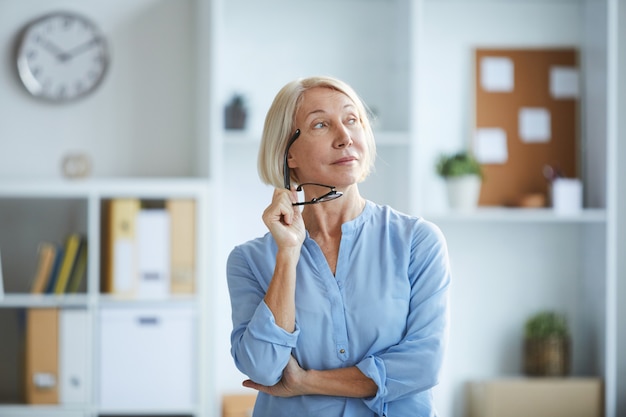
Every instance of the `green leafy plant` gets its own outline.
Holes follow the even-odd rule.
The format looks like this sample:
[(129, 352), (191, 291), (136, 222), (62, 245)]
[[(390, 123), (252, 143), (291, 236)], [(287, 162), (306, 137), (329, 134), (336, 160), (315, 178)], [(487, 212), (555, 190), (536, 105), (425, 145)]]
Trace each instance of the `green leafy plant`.
[(569, 333), (568, 324), (566, 318), (562, 315), (552, 311), (543, 311), (532, 316), (525, 322), (525, 337), (528, 339), (545, 339), (550, 337), (569, 338)]
[(436, 165), (436, 170), (439, 175), (444, 178), (455, 177), (459, 177), (465, 175), (478, 175), (482, 180), (484, 177), (482, 167), (472, 154), (466, 150), (452, 154), (444, 154), (440, 155)]

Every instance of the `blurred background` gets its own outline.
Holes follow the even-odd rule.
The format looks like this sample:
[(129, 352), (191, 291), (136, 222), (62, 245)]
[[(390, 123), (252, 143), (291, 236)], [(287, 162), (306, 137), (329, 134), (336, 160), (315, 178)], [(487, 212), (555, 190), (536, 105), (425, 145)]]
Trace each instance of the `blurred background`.
[[(247, 393), (230, 355), (230, 307), (225, 276), (225, 260), (233, 246), (266, 232), (260, 216), (271, 197), (271, 189), (261, 184), (256, 173), (256, 156), (265, 114), (278, 89), (294, 78), (320, 74), (336, 76), (351, 84), (372, 110), (378, 149), (376, 172), (361, 186), (365, 198), (432, 221), (441, 227), (448, 241), (453, 271), (449, 349), (435, 399), (441, 416), (460, 417), (469, 414), (468, 383), (523, 377), (524, 324), (537, 311), (554, 310), (566, 316), (571, 334), (571, 369), (567, 377), (601, 382), (603, 415), (614, 417), (626, 414), (626, 361), (620, 353), (625, 349), (626, 266), (620, 255), (626, 249), (624, 185), (625, 123), (626, 5), (618, 0), (108, 0), (0, 0), (0, 237), (5, 295), (0, 308), (0, 416), (123, 415), (220, 415), (222, 395)], [(474, 131), (476, 72), (475, 49), (573, 49), (578, 52), (579, 87), (575, 140), (579, 179), (583, 185), (583, 209), (564, 217), (547, 208), (480, 207), (470, 211), (457, 211), (448, 206), (445, 182), (434, 169), (439, 154), (471, 148)], [(100, 265), (101, 201), (134, 195), (144, 200), (189, 197), (197, 200), (196, 288), (184, 299), (128, 300), (117, 303), (101, 287)], [(190, 345), (190, 401), (158, 409), (150, 404), (102, 404), (103, 309), (116, 307), (162, 309), (181, 302), (190, 308), (193, 324), (181, 343)], [(31, 20), (59, 9), (85, 15), (99, 27), (109, 45), (110, 63), (102, 83), (88, 96), (66, 103), (50, 103), (31, 96), (22, 85), (15, 65), (20, 33)], [(87, 313), (85, 394), (75, 405), (58, 404), (35, 410), (26, 405), (20, 362), (26, 345), (24, 310), (43, 307), (81, 309)], [(73, 229), (82, 230), (91, 239), (86, 284), (78, 299), (27, 297), (37, 265), (37, 245), (41, 229), (58, 241)], [(91, 161), (88, 178), (68, 180), (60, 169), (64, 157), (78, 154)], [(234, 103), (244, 120), (227, 126), (226, 114)]]

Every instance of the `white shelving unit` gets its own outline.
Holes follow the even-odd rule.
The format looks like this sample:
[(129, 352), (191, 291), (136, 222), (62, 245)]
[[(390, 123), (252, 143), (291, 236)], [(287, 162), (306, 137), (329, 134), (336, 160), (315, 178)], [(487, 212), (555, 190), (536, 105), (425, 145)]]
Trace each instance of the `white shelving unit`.
[[(207, 408), (207, 402), (213, 399), (201, 388), (210, 386), (208, 361), (205, 355), (210, 352), (208, 337), (210, 313), (206, 301), (208, 292), (210, 257), (205, 255), (211, 252), (209, 216), (211, 212), (209, 202), (210, 186), (205, 179), (159, 179), (91, 180), (71, 182), (57, 181), (13, 181), (0, 183), (0, 219), (10, 220), (14, 228), (29, 229), (28, 233), (18, 234), (14, 230), (0, 234), (0, 247), (32, 250), (24, 252), (3, 251), (5, 295), (0, 300), (0, 313), (20, 315), (27, 309), (50, 307), (59, 309), (76, 308), (86, 311), (89, 327), (87, 345), (89, 349), (85, 402), (81, 404), (39, 406), (23, 405), (19, 389), (10, 403), (0, 405), (0, 416), (91, 416), (113, 414), (136, 414), (138, 410), (102, 408), (99, 396), (100, 378), (99, 365), (101, 361), (99, 348), (101, 328), (100, 317), (106, 309), (133, 308), (159, 310), (184, 308), (192, 312), (193, 340), (185, 342), (194, 346), (194, 379), (187, 382), (193, 389), (193, 404), (188, 408), (168, 411), (173, 415), (203, 416)], [(197, 232), (194, 244), (196, 255), (194, 293), (157, 299), (130, 299), (100, 292), (101, 271), (100, 244), (102, 239), (101, 206), (106, 199), (133, 197), (145, 200), (193, 199), (195, 203)], [(67, 234), (78, 231), (88, 237), (88, 266), (85, 292), (66, 295), (30, 294), (30, 285), (37, 260), (37, 243), (44, 240), (62, 242)], [(3, 372), (2, 386), (19, 384), (5, 378), (21, 373), (19, 354), (17, 357), (3, 356), (4, 365), (10, 364), (11, 372)], [(5, 333), (4, 346), (11, 345), (24, 346), (19, 323), (14, 323), (18, 327), (13, 335)], [(139, 413), (163, 413), (164, 409), (151, 409), (145, 406)], [(61, 205), (62, 209), (47, 210), (50, 205)], [(45, 225), (57, 224), (53, 231)], [(6, 231), (9, 226), (4, 221), (2, 229)], [(33, 210), (34, 204), (42, 208)]]

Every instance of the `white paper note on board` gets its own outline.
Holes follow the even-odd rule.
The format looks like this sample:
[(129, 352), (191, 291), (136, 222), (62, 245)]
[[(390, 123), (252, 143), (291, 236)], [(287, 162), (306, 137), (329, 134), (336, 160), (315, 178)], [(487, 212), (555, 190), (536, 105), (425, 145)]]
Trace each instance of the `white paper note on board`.
[(519, 110), (518, 125), (520, 139), (526, 143), (548, 143), (551, 139), (551, 116), (549, 110), (545, 108), (536, 108), (524, 107)]
[(555, 99), (576, 99), (579, 95), (579, 73), (577, 68), (573, 67), (557, 66), (553, 66), (550, 70), (550, 90), (551, 96)]
[(514, 65), (512, 59), (505, 57), (482, 57), (480, 65), (480, 78), (481, 86), (485, 91), (492, 92), (512, 92), (514, 88)]
[(478, 128), (475, 133), (474, 142), (474, 154), (478, 162), (485, 164), (503, 164), (507, 162), (508, 156), (507, 139), (506, 132), (500, 128)]

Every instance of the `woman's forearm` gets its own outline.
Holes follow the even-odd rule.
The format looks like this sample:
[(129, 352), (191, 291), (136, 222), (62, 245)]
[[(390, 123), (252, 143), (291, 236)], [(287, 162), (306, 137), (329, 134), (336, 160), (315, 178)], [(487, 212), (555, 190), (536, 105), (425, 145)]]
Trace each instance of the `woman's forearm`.
[(331, 369), (333, 370), (308, 370), (305, 377), (302, 382), (304, 390), (309, 394), (349, 397), (356, 398), (366, 398), (375, 396), (377, 392), (378, 388), (374, 381), (366, 376), (355, 366), (354, 367)]
[(293, 249), (287, 250), (279, 250), (277, 254), (276, 265), (272, 279), (270, 283), (264, 299), (274, 318), (277, 325), (289, 332), (295, 331), (295, 310), (296, 267), (299, 257), (299, 252)]
[(378, 388), (374, 381), (363, 374), (356, 366), (345, 368), (340, 368), (328, 370), (306, 370), (302, 369), (292, 355), (284, 370), (282, 379), (275, 385), (269, 387), (250, 380), (242, 382), (245, 387), (252, 388), (270, 395), (280, 397), (290, 397), (304, 395), (315, 395), (338, 396), (356, 398), (368, 398), (376, 395)]

